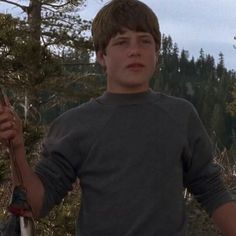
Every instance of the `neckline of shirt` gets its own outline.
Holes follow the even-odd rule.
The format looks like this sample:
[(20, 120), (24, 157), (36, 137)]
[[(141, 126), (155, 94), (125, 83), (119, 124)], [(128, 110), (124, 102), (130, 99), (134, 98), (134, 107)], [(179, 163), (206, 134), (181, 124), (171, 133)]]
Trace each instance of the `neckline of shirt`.
[(103, 94), (103, 95), (97, 98), (96, 101), (99, 103), (107, 105), (133, 105), (151, 103), (157, 99), (157, 92), (154, 92), (152, 89), (148, 89), (148, 90), (144, 92), (134, 93), (114, 93), (106, 91)]

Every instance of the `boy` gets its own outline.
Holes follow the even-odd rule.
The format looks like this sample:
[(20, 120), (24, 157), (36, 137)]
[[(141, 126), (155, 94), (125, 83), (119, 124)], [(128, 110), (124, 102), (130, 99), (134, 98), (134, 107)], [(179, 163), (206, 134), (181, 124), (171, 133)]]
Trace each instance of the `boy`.
[(100, 97), (68, 111), (55, 120), (43, 144), (42, 159), (37, 165), (34, 172), (29, 167), (25, 160), (23, 137), (19, 120), (9, 107), (1, 107), (0, 114), (0, 139), (3, 141), (8, 139), (12, 140), (23, 177), (24, 185), (27, 189), (27, 196), (32, 208), (35, 217), (42, 217), (70, 191), (74, 181), (79, 178), (82, 191), (82, 199), (77, 232), (81, 236), (152, 236), (185, 235), (186, 220), (184, 210), (183, 191), (185, 187), (194, 194), (197, 199), (207, 211), (225, 235), (230, 236), (236, 235), (236, 206), (232, 198), (225, 188), (220, 177), (220, 168), (212, 162), (212, 155), (211, 144), (195, 110), (190, 103), (184, 100), (159, 94), (149, 89), (149, 81), (155, 70), (160, 46), (160, 35), (158, 21), (151, 9), (141, 2), (136, 0), (113, 0), (99, 11), (93, 22), (92, 31), (97, 58), (98, 62), (102, 65), (107, 77), (107, 91)]

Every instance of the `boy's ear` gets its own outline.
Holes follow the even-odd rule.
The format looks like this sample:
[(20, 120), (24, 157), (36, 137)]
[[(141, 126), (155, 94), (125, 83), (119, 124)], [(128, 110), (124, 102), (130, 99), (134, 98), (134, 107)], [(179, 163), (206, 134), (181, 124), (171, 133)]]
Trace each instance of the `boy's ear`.
[(105, 66), (104, 54), (100, 49), (96, 54), (96, 59), (99, 64), (103, 67)]

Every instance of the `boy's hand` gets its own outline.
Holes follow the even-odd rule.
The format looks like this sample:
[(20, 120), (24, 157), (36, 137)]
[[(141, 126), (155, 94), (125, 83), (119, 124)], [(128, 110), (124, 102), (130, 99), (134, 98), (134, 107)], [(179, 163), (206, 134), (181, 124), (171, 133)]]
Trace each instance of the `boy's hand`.
[(10, 140), (12, 142), (12, 146), (15, 150), (20, 147), (24, 146), (24, 142), (22, 130), (22, 124), (20, 119), (17, 114), (13, 111), (11, 107), (7, 105), (5, 106), (4, 106), (0, 104), (0, 142), (6, 145), (7, 146)]

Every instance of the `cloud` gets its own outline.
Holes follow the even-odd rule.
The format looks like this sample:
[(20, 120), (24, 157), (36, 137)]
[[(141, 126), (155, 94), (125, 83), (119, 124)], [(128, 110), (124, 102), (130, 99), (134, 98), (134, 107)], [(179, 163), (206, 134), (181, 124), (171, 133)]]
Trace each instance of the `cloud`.
[(144, 0), (145, 3), (150, 6), (157, 15), (159, 19), (162, 33), (170, 35), (173, 39), (181, 48), (183, 47), (196, 57), (199, 53), (200, 47), (215, 57), (221, 51), (225, 56), (226, 66), (230, 69), (236, 69), (235, 57), (236, 55), (236, 50), (233, 49), (234, 39), (236, 32), (235, 21), (236, 23), (236, 1), (234, 0), (189, 0)]

